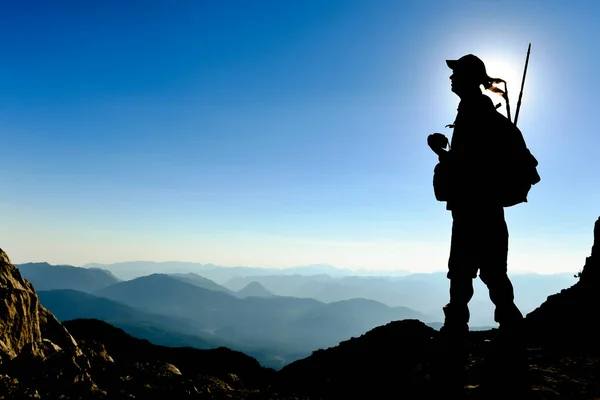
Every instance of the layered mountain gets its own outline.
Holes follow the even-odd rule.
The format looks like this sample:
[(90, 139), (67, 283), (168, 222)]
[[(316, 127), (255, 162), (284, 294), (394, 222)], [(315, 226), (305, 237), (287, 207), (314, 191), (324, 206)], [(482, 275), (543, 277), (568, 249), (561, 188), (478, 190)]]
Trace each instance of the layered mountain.
[(44, 262), (42, 263), (29, 263), (16, 265), (23, 277), (28, 280), (39, 290), (69, 289), (87, 292), (92, 292), (111, 285), (120, 281), (112, 273), (107, 270), (96, 268), (85, 268), (66, 265), (52, 265)]
[(248, 297), (270, 297), (275, 296), (271, 292), (267, 290), (264, 286), (259, 283), (255, 281), (252, 281), (246, 286), (237, 292), (238, 296), (243, 298)]
[(270, 275), (325, 275), (334, 277), (353, 276), (375, 276), (388, 275), (399, 276), (408, 275), (407, 271), (396, 270), (392, 271), (379, 271), (368, 269), (352, 270), (340, 268), (325, 264), (316, 264), (285, 268), (265, 268), (238, 266), (220, 266), (210, 263), (206, 264), (189, 262), (172, 261), (164, 262), (142, 261), (132, 261), (109, 264), (90, 263), (83, 266), (87, 268), (100, 268), (109, 270), (121, 279), (128, 280), (154, 273), (175, 273), (182, 274), (195, 273), (221, 284), (237, 277), (244, 277)]
[(219, 324), (227, 320), (226, 311), (235, 310), (239, 300), (235, 296), (219, 291), (208, 290), (165, 274), (153, 274), (131, 280), (118, 283), (97, 291), (94, 294), (146, 311), (183, 318), (189, 318), (208, 328)]
[(37, 291), (41, 303), (46, 307), (61, 321), (66, 321), (76, 319), (96, 319), (104, 321), (138, 338), (145, 339), (155, 344), (171, 346), (188, 346), (201, 349), (215, 348), (224, 344), (208, 334), (202, 335), (194, 325), (184, 319), (158, 314), (148, 313), (112, 300), (95, 296), (87, 293), (70, 290)]
[(174, 274), (169, 274), (169, 276), (205, 289), (227, 293), (235, 296), (235, 292), (225, 287), (218, 284), (211, 280), (194, 273), (172, 273)]
[[(398, 277), (344, 277), (334, 278), (326, 276), (303, 276), (277, 275), (238, 277), (223, 284), (233, 290), (237, 290), (253, 282), (259, 283), (275, 295), (311, 298), (324, 302), (335, 302), (357, 298), (361, 298), (378, 301), (392, 307), (407, 307), (432, 316), (439, 321), (444, 320), (440, 305), (448, 302), (448, 280), (445, 273), (421, 273)], [(517, 305), (526, 313), (533, 310), (550, 295), (576, 282), (572, 274), (541, 275), (537, 274), (510, 274), (515, 290)], [(494, 308), (489, 299), (487, 287), (477, 278), (474, 282), (475, 294), (470, 303), (471, 321), (477, 325), (496, 326), (493, 317)]]
[(246, 351), (260, 358), (263, 364), (276, 367), (305, 356), (315, 349), (329, 347), (343, 340), (389, 321), (407, 318), (420, 318), (427, 320), (426, 316), (407, 308), (391, 307), (376, 302), (357, 299), (345, 302), (327, 304), (315, 300), (276, 296), (239, 298), (223, 292), (208, 290), (164, 274), (154, 274), (129, 281), (121, 282), (96, 292), (95, 294), (149, 313), (165, 315), (189, 321), (200, 334), (210, 334), (217, 340), (228, 343), (236, 349)]
[(280, 274), (260, 274), (262, 275), (240, 276), (233, 277), (227, 281), (222, 285), (234, 291), (238, 291), (242, 289), (252, 282), (258, 282), (274, 294), (276, 295), (296, 297), (312, 297), (302, 294), (302, 287), (313, 282), (333, 282), (335, 279), (325, 274), (305, 276), (307, 275), (293, 274), (288, 275)]
[(105, 399), (158, 398), (197, 399), (201, 398), (224, 399), (250, 399), (254, 398), (277, 399), (286, 398), (269, 393), (267, 383), (272, 380), (274, 372), (261, 367), (256, 360), (242, 353), (223, 348), (204, 350), (158, 346), (131, 336), (119, 329), (99, 320), (75, 320), (62, 324), (41, 304), (31, 283), (24, 279), (5, 253), (0, 249), (0, 396), (6, 400), (45, 399)]

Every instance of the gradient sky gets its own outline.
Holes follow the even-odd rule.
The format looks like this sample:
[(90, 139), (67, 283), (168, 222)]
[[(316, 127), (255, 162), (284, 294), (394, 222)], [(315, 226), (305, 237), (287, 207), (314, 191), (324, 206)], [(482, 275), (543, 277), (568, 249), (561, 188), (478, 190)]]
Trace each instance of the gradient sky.
[(436, 158), (425, 143), (429, 132), (452, 133), (443, 127), (454, 120), (458, 99), (450, 90), (446, 60), (473, 52), (486, 62), (489, 74), (507, 79), (514, 114), (528, 42), (532, 48), (519, 123), (530, 148), (538, 160), (542, 181), (531, 190), (529, 202), (506, 210), (510, 235), (510, 268), (514, 271), (579, 271), (591, 249), (593, 223), (600, 214), (599, 100), (598, 96), (600, 8), (595, 1), (421, 1), (335, 0), (91, 1), (8, 1), (0, 3), (0, 211), (2, 218), (0, 245), (15, 263), (42, 261), (76, 265), (134, 260), (176, 260), (218, 264), (276, 267), (321, 263), (350, 268), (408, 269), (419, 272), (446, 269), (452, 219), (444, 204), (435, 200), (431, 183)]

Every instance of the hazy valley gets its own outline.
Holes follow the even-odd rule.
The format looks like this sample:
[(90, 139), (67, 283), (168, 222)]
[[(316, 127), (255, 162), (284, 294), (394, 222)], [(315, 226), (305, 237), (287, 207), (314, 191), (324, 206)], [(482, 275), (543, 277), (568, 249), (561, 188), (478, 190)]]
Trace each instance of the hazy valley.
[[(172, 346), (188, 346), (205, 349), (223, 346), (242, 351), (258, 359), (263, 365), (278, 368), (309, 355), (315, 350), (329, 347), (394, 320), (418, 319), (435, 328), (443, 321), (441, 307), (447, 300), (447, 280), (443, 273), (421, 274), (405, 274), (401, 276), (350, 276), (351, 272), (321, 265), (278, 270), (243, 267), (226, 267), (189, 263), (165, 263), (133, 262), (109, 265), (95, 265), (88, 267), (56, 266), (45, 263), (32, 263), (17, 265), (23, 276), (38, 287), (41, 302), (62, 321), (84, 318), (97, 318), (123, 329), (134, 336), (149, 340), (153, 343)], [(545, 300), (547, 296), (571, 285), (576, 279), (569, 274), (551, 275), (526, 274), (513, 276), (519, 306), (527, 313)], [(493, 309), (484, 286), (478, 283), (476, 296), (472, 302), (472, 330), (494, 326)], [(155, 273), (142, 275), (143, 267)]]

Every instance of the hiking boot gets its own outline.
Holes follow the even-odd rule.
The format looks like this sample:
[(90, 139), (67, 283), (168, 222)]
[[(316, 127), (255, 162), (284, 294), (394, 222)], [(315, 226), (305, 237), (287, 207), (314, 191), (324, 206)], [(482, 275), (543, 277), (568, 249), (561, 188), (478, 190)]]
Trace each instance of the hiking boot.
[(466, 339), (468, 335), (469, 331), (468, 324), (464, 323), (457, 323), (453, 324), (445, 324), (441, 327), (440, 332), (441, 336), (449, 338), (458, 339)]
[(441, 354), (458, 365), (464, 366), (468, 358), (470, 349), (468, 324), (452, 325), (447, 324), (442, 327), (438, 336), (437, 347)]

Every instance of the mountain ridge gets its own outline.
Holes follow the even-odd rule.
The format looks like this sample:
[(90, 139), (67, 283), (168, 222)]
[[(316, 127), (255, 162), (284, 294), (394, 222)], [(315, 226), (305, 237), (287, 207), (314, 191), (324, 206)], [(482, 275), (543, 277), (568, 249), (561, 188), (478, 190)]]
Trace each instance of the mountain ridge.
[(252, 297), (250, 296), (259, 297), (272, 297), (275, 295), (268, 290), (261, 284), (255, 281), (251, 281), (248, 285), (236, 292), (241, 297)]
[(40, 290), (67, 289), (77, 290), (87, 292), (92, 292), (120, 281), (108, 270), (97, 268), (90, 269), (68, 265), (54, 265), (44, 262), (28, 263), (16, 265), (23, 277), (31, 282)]

